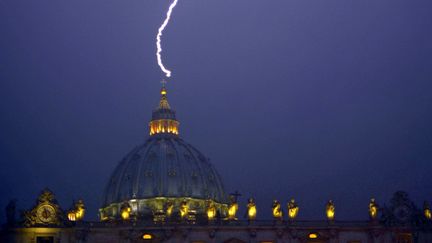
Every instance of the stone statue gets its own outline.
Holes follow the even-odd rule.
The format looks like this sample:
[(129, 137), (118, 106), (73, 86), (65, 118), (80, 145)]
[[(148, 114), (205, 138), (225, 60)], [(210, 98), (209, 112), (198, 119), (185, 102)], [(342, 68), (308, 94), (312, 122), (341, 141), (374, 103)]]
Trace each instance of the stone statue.
[(247, 217), (249, 221), (255, 220), (257, 211), (256, 206), (256, 205), (253, 198), (251, 198), (248, 200), (247, 209)]
[(174, 205), (172, 201), (167, 201), (165, 205), (166, 209), (165, 208), (166, 215), (169, 219), (170, 218), (173, 212)]
[(335, 212), (335, 206), (332, 200), (329, 200), (327, 204), (326, 205), (326, 213), (328, 220), (334, 220)]
[(5, 208), (7, 220), (7, 224), (10, 225), (14, 225), (16, 222), (16, 204), (17, 200), (15, 199), (12, 200), (11, 199)]
[(272, 213), (274, 218), (278, 220), (282, 220), (283, 218), (283, 212), (281, 208), (281, 205), (278, 200), (274, 200), (273, 202), (272, 209)]
[(236, 214), (238, 210), (238, 204), (235, 196), (231, 195), (230, 198), (230, 202), (231, 200), (228, 210), (228, 220), (237, 220)]
[(181, 219), (186, 219), (188, 215), (189, 209), (188, 204), (186, 200), (183, 200), (180, 206), (180, 215)]
[(428, 202), (426, 200), (423, 205), (423, 211), (424, 215), (427, 220), (431, 220), (432, 218), (432, 213)]
[(296, 218), (298, 214), (299, 208), (297, 204), (294, 199), (291, 199), (288, 203), (287, 205), (288, 209), (288, 215), (290, 220), (292, 220)]
[(369, 215), (372, 220), (375, 220), (377, 218), (378, 214), (379, 207), (374, 198), (371, 198), (369, 205)]
[(83, 200), (82, 201), (81, 199), (77, 201), (74, 206), (75, 206), (75, 211), (76, 219), (79, 221), (83, 219), (85, 214), (85, 206)]
[(216, 216), (216, 209), (215, 205), (212, 200), (208, 200), (207, 203), (207, 216), (209, 221), (213, 220)]

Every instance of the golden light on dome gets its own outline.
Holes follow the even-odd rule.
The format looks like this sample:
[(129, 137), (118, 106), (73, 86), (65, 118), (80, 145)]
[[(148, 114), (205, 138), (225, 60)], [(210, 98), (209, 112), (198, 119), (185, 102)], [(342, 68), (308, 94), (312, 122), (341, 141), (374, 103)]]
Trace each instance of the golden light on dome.
[(208, 204), (207, 209), (207, 217), (209, 221), (211, 221), (215, 219), (216, 215), (216, 208), (214, 204), (210, 199), (207, 203)]
[(128, 203), (124, 203), (121, 208), (121, 210), (120, 214), (122, 219), (125, 220), (129, 220), (131, 211), (131, 208), (129, 204)]
[(318, 234), (316, 233), (310, 233), (308, 236), (309, 239), (317, 239), (318, 238)]
[(213, 220), (215, 218), (216, 214), (216, 209), (214, 208), (209, 208), (207, 211), (207, 215), (209, 220)]
[(124, 220), (128, 220), (130, 216), (130, 212), (127, 210), (122, 210), (121, 215), (122, 219)]
[(150, 127), (150, 135), (158, 134), (162, 133), (166, 133), (178, 135), (179, 134), (178, 130), (179, 122), (174, 120), (166, 119), (161, 119), (157, 120), (152, 120), (149, 125)]
[(146, 233), (147, 234), (143, 234), (142, 239), (147, 240), (152, 240), (153, 238), (154, 237), (150, 234)]

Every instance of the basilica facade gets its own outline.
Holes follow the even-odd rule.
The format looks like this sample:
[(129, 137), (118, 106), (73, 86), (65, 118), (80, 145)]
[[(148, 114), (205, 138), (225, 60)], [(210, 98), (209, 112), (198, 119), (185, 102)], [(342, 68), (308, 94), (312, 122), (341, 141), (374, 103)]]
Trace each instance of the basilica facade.
[(166, 88), (162, 87), (159, 105), (152, 113), (152, 118), (149, 124), (149, 137), (145, 142), (128, 153), (115, 169), (105, 187), (102, 206), (99, 210), (100, 221), (95, 222), (86, 220), (85, 202), (78, 200), (71, 209), (64, 210), (55, 199), (55, 194), (47, 189), (41, 192), (33, 208), (28, 209), (21, 215), (17, 215), (13, 200), (6, 208), (7, 222), (1, 229), (0, 242), (39, 243), (60, 243), (83, 242), (114, 243), (131, 242), (177, 242), (206, 243), (215, 242), (238, 243), (246, 242), (267, 243), (283, 242), (304, 243), (432, 243), (432, 213), (427, 203), (419, 207), (410, 200), (407, 193), (400, 191), (395, 193), (387, 206), (381, 207), (372, 198), (369, 204), (369, 220), (357, 221), (339, 221), (335, 219), (336, 205), (330, 200), (324, 209), (326, 220), (305, 221), (297, 220), (299, 207), (293, 199), (285, 205), (275, 200), (272, 208), (273, 220), (263, 220), (256, 218), (257, 206), (251, 197), (245, 205), (246, 219), (238, 216), (237, 194), (227, 194), (220, 176), (214, 167), (203, 154), (179, 137), (179, 123), (176, 118), (176, 112), (169, 106)]

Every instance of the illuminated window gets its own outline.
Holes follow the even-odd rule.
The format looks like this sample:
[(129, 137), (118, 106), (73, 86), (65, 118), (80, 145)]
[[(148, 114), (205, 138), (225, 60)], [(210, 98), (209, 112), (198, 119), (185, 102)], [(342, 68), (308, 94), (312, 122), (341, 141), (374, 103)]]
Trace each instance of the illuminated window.
[(147, 234), (143, 234), (142, 238), (145, 240), (152, 240), (153, 238), (154, 237), (150, 234), (146, 233)]

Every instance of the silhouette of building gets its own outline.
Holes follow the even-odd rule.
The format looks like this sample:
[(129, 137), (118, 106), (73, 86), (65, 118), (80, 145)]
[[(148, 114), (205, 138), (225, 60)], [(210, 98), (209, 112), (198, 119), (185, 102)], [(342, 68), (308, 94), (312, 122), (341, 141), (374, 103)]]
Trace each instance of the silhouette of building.
[(0, 242), (45, 243), (95, 242), (105, 243), (114, 242), (182, 242), (201, 243), (220, 242), (231, 243), (254, 242), (260, 243), (281, 242), (304, 243), (397, 243), (432, 242), (432, 230), (431, 211), (427, 203), (420, 209), (412, 203), (405, 192), (396, 192), (388, 205), (381, 207), (372, 198), (369, 207), (370, 219), (365, 221), (339, 221), (335, 219), (336, 205), (330, 200), (325, 209), (327, 220), (302, 221), (296, 219), (300, 207), (291, 199), (285, 208), (278, 200), (273, 202), (273, 220), (261, 220), (255, 217), (258, 206), (251, 198), (247, 204), (247, 220), (239, 220), (237, 214), (238, 209), (237, 194), (228, 196), (219, 175), (213, 166), (203, 154), (179, 137), (179, 125), (175, 112), (168, 103), (167, 92), (164, 86), (161, 91), (161, 99), (158, 106), (153, 112), (149, 125), (150, 135), (144, 144), (135, 148), (121, 161), (112, 174), (104, 191), (103, 204), (99, 211), (100, 222), (85, 221), (85, 206), (82, 200), (77, 201), (70, 210), (64, 211), (59, 205), (51, 191), (45, 190), (41, 193), (34, 206), (17, 219), (13, 200), (7, 207), (7, 223), (2, 228)]

